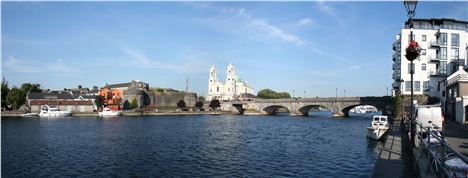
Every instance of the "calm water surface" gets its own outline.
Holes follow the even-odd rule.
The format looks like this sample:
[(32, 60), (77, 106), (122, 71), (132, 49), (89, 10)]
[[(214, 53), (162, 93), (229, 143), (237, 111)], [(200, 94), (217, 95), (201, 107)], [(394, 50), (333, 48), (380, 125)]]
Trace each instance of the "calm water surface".
[(103, 118), (85, 117), (74, 117), (54, 119), (34, 119), (2, 118), (1, 130), (2, 176), (7, 177), (173, 177), (322, 177), (370, 177), (376, 160), (377, 148), (382, 144), (366, 139), (366, 128), (370, 123), (371, 118), (355, 116), (345, 119), (335, 119), (327, 115), (319, 114), (311, 117), (268, 116), (165, 116)]

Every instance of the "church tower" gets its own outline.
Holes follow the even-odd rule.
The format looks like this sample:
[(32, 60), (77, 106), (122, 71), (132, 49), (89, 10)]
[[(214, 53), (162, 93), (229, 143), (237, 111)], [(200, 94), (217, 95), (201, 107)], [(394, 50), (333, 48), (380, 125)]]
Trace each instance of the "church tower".
[(211, 85), (217, 81), (216, 70), (216, 69), (212, 64), (210, 68), (209, 84), (210, 85)]
[(235, 70), (233, 65), (230, 63), (227, 68), (227, 73), (226, 82), (227, 84), (232, 83), (234, 83), (235, 74)]

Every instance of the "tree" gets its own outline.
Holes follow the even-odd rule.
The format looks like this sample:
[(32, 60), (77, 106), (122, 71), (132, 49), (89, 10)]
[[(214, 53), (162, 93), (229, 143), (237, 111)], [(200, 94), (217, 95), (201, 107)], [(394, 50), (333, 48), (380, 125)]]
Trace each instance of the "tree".
[(267, 99), (278, 99), (287, 98), (291, 98), (290, 94), (286, 92), (280, 92), (278, 93), (270, 89), (263, 89), (259, 91), (257, 95), (258, 98)]
[(6, 100), (9, 90), (8, 86), (8, 82), (4, 80), (6, 79), (4, 78), (2, 79), (1, 88), (1, 107), (4, 108), (7, 106), (7, 100)]
[(131, 109), (137, 108), (138, 106), (138, 100), (135, 98), (134, 97), (131, 101), (130, 105)]
[(7, 97), (6, 95), (6, 100), (8, 104), (12, 106), (12, 108), (17, 109), (23, 104), (25, 103), (25, 97), (26, 93), (22, 90), (17, 88), (16, 86), (9, 91)]
[(221, 107), (220, 102), (218, 99), (213, 99), (210, 103), (209, 107), (210, 107), (214, 110), (217, 108)]
[(199, 96), (198, 99), (198, 101), (205, 102), (206, 101), (204, 96)]
[(393, 117), (396, 118), (400, 116), (401, 116), (401, 112), (403, 99), (401, 95), (397, 94), (393, 99), (393, 109), (394, 107)]
[(202, 108), (204, 104), (203, 102), (199, 100), (199, 101), (196, 102), (195, 105), (196, 108)]
[(177, 102), (177, 106), (180, 110), (180, 108), (185, 108), (186, 106), (186, 104), (184, 100), (180, 100)]
[(21, 91), (22, 89), (25, 93), (32, 92), (42, 92), (42, 90), (40, 88), (40, 84), (24, 83), (21, 86)]

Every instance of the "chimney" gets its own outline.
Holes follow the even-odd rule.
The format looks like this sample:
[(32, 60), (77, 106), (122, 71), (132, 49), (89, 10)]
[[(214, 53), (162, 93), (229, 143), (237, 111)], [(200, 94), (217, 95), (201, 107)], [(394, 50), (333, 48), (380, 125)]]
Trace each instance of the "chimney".
[(78, 89), (82, 89), (82, 85), (78, 85)]

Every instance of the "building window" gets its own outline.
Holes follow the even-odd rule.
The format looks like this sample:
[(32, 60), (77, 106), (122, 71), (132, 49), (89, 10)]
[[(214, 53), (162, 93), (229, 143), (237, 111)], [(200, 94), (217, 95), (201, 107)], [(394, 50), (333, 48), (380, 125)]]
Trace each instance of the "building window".
[(210, 89), (210, 94), (212, 91), (212, 89)]
[(445, 97), (445, 91), (442, 91), (442, 97)]
[(443, 47), (441, 48), (439, 48), (441, 49), (436, 51), (436, 55), (437, 59), (446, 60), (447, 58), (447, 48)]
[(445, 45), (447, 45), (447, 33), (439, 33), (439, 37), (437, 38), (438, 44)]
[(459, 34), (451, 34), (451, 45), (454, 46), (459, 46)]
[(423, 89), (424, 91), (428, 91), (429, 89), (429, 81), (424, 81), (423, 84)]
[(422, 35), (422, 41), (426, 41), (426, 35)]
[(443, 61), (441, 63), (440, 61), (440, 66), (438, 67), (440, 67), (438, 72), (440, 73), (438, 74), (447, 74), (447, 62)]
[(437, 91), (440, 91), (440, 83), (438, 83), (437, 87)]
[(421, 49), (421, 55), (426, 55), (426, 49)]
[(217, 92), (219, 92), (219, 86), (217, 86)]
[(420, 91), (421, 87), (420, 89), (420, 81), (415, 81), (414, 86), (414, 91)]
[(453, 94), (454, 98), (458, 97), (458, 87), (454, 87), (453, 90)]
[(422, 63), (421, 67), (422, 66), (421, 70), (422, 69), (424, 72), (426, 69), (426, 63)]
[(458, 60), (459, 58), (459, 49), (457, 48), (452, 48), (451, 51), (451, 59), (454, 60)]
[(228, 92), (230, 92), (230, 88), (228, 88)]
[(411, 81), (405, 81), (405, 91), (411, 91)]

